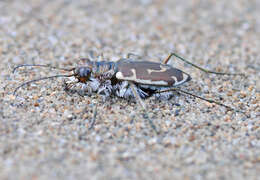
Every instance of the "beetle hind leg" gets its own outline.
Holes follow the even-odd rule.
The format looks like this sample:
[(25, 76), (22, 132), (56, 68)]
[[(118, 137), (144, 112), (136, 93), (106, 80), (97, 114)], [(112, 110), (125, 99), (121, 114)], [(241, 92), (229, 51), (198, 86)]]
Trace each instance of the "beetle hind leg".
[(211, 99), (205, 98), (201, 96), (199, 96), (195, 94), (185, 91), (177, 87), (172, 87), (174, 88), (170, 88), (165, 90), (160, 90), (154, 93), (161, 93), (171, 91), (175, 91), (181, 93), (179, 94), (183, 94), (188, 95), (201, 100), (208, 102), (212, 104), (214, 104), (224, 107), (228, 110), (230, 111), (242, 113), (243, 114), (247, 117), (250, 117), (246, 114), (247, 113), (239, 109), (234, 108), (225, 104), (224, 104), (221, 102)]
[(175, 53), (170, 53), (166, 59), (161, 63), (163, 64), (167, 64), (171, 57), (174, 57), (172, 56), (176, 57), (183, 62), (192, 66), (206, 73), (221, 75), (234, 75), (245, 76), (245, 74), (241, 73), (236, 73), (222, 72), (218, 72), (209, 70), (201, 67), (189, 61)]
[(167, 58), (163, 60), (162, 64), (167, 64), (171, 57), (172, 57), (172, 52), (170, 55), (169, 54)]

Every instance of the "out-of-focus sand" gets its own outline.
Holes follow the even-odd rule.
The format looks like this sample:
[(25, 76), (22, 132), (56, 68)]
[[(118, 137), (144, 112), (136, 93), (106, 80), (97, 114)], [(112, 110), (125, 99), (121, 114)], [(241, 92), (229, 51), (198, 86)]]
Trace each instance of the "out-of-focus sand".
[[(232, 1), (178, 1), (168, 0), (158, 1), (146, 0), (122, 1), (118, 0), (108, 1), (88, 1), (80, 0), (72, 1), (15, 0), (11, 1), (0, 1), (0, 164), (0, 179), (256, 179), (260, 177), (260, 107), (260, 81), (260, 36), (259, 1), (246, 1), (242, 0)], [(147, 112), (160, 132), (159, 136), (155, 134), (137, 104), (113, 97), (105, 102), (97, 95), (82, 97), (76, 94), (70, 95), (63, 91), (63, 79), (42, 81), (20, 89), (16, 98), (11, 92), (21, 83), (39, 77), (64, 73), (46, 68), (22, 68), (14, 74), (10, 73), (17, 64), (48, 64), (60, 67), (72, 67), (78, 64), (77, 58), (90, 56), (97, 60), (103, 58), (107, 60), (115, 61), (131, 52), (139, 55), (150, 61), (160, 62), (173, 50), (182, 56), (201, 66), (217, 71), (244, 72), (248, 77), (208, 75), (174, 59), (169, 63), (187, 72), (193, 77), (192, 81), (183, 86), (184, 90), (209, 98), (213, 98), (235, 108), (241, 109), (252, 117), (248, 118), (241, 113), (227, 112), (225, 108), (207, 103), (188, 96), (177, 96), (169, 101), (158, 101), (153, 98), (146, 100)], [(97, 117), (93, 129), (89, 130), (95, 105), (97, 105)], [(180, 106), (173, 105), (178, 102)]]

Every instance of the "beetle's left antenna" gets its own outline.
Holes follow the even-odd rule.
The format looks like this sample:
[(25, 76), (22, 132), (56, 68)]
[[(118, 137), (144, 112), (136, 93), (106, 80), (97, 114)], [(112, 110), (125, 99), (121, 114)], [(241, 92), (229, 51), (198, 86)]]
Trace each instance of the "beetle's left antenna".
[[(57, 75), (45, 77), (40, 78), (25, 82), (26, 83), (23, 83), (17, 87), (15, 89), (13, 93), (13, 95), (15, 95), (18, 89), (19, 89), (24, 86), (32, 83), (35, 82), (47, 79), (50, 79), (62, 77), (71, 77), (76, 75), (74, 74), (69, 75), (63, 74), (59, 75)], [(70, 71), (72, 71), (76, 68), (65, 69), (67, 68), (60, 68), (47, 65), (43, 65), (35, 64), (37, 65), (27, 64), (21, 64), (23, 65), (19, 65), (14, 68), (12, 72), (14, 73), (18, 68), (25, 67), (46, 67), (59, 70)]]
[(47, 65), (32, 64), (22, 64), (17, 66), (13, 69), (12, 73), (14, 73), (18, 68), (25, 67), (46, 67), (59, 70), (70, 71), (74, 70), (76, 68), (69, 68), (71, 69), (64, 68), (60, 68)]
[(13, 93), (13, 95), (15, 95), (18, 89), (19, 89), (24, 86), (32, 83), (35, 82), (47, 79), (51, 79), (61, 77), (71, 77), (75, 75), (73, 74), (69, 75), (58, 75), (45, 77), (36, 79), (23, 83), (17, 87), (16, 88)]

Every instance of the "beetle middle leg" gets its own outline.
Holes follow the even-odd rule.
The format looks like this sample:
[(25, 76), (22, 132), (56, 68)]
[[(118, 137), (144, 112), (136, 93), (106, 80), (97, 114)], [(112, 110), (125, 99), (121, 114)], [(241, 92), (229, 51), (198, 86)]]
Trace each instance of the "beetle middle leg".
[(141, 106), (143, 111), (144, 111), (145, 114), (144, 114), (148, 120), (149, 123), (152, 128), (156, 133), (157, 134), (159, 134), (159, 132), (156, 127), (152, 120), (151, 120), (146, 112), (147, 111), (146, 106), (144, 102), (139, 95), (137, 89), (136, 85), (131, 82), (130, 83), (130, 87), (133, 93), (135, 98)]

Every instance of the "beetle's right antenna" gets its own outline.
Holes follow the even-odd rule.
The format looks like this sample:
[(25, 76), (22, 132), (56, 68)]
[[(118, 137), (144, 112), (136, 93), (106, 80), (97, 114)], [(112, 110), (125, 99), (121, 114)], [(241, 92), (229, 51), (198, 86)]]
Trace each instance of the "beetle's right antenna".
[(245, 74), (241, 73), (233, 73), (217, 72), (205, 69), (199, 66), (194, 64), (178, 55), (175, 53), (171, 53), (163, 62), (163, 64), (167, 64), (171, 57), (174, 56), (178, 58), (182, 61), (202, 71), (206, 73), (210, 73), (220, 75), (234, 75), (245, 76)]

